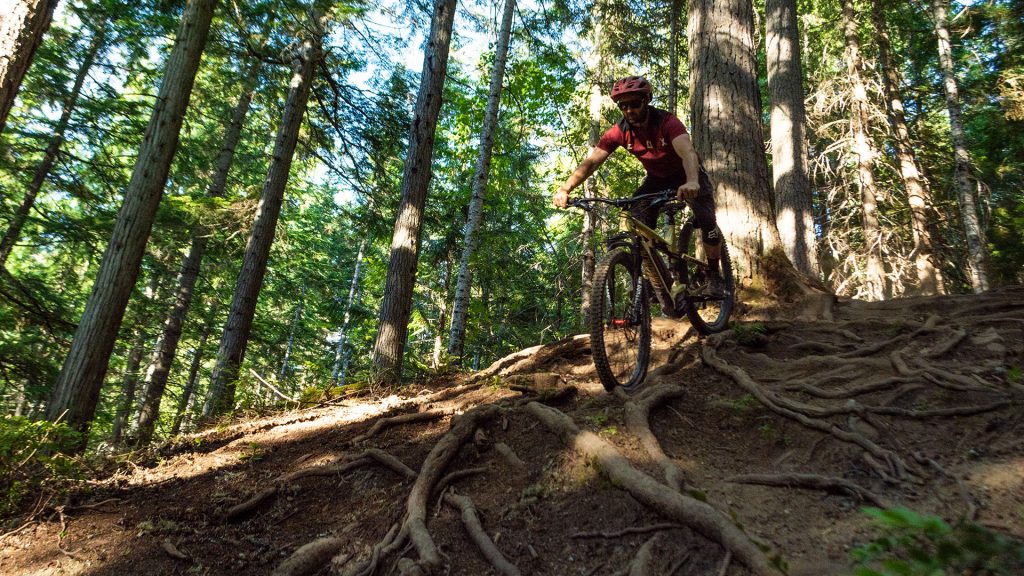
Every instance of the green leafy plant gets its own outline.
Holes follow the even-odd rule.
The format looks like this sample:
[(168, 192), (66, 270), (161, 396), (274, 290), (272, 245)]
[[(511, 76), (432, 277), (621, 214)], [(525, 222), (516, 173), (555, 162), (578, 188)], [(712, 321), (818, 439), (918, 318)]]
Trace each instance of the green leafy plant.
[(48, 492), (59, 496), (69, 490), (72, 485), (84, 475), (82, 467), (76, 459), (65, 454), (75, 453), (81, 442), (81, 434), (62, 423), (53, 423), (45, 421), (33, 421), (23, 417), (0, 417), (0, 517), (7, 516), (17, 511), (27, 495), (40, 492)]
[(1024, 546), (976, 524), (963, 522), (952, 526), (937, 516), (923, 515), (907, 508), (898, 507), (890, 509), (865, 508), (864, 511), (880, 529), (881, 534), (871, 542), (853, 550), (851, 554), (858, 565), (854, 576), (938, 576), (968, 574), (984, 574), (992, 576), (1008, 576), (1024, 573)]
[(267, 449), (258, 443), (254, 442), (250, 442), (240, 455), (239, 459), (243, 461), (257, 462), (263, 459), (267, 453)]

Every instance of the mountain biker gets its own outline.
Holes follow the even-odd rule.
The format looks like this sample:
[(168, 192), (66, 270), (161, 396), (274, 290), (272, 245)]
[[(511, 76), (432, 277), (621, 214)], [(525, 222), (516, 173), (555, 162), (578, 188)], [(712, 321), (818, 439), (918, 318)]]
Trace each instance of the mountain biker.
[[(650, 106), (653, 90), (648, 80), (640, 76), (627, 76), (615, 82), (610, 96), (623, 114), (623, 119), (605, 132), (596, 146), (557, 190), (553, 198), (554, 205), (562, 209), (567, 206), (570, 192), (586, 180), (620, 145), (640, 161), (647, 174), (634, 196), (653, 193), (668, 189), (676, 189), (678, 200), (687, 202), (694, 211), (695, 225), (702, 230), (702, 240), (710, 271), (709, 285), (704, 289), (707, 295), (720, 297), (725, 293), (719, 267), (721, 237), (716, 224), (713, 190), (709, 177), (701, 165), (686, 128), (676, 116), (666, 111)], [(644, 202), (630, 212), (649, 227), (655, 228), (658, 212)]]

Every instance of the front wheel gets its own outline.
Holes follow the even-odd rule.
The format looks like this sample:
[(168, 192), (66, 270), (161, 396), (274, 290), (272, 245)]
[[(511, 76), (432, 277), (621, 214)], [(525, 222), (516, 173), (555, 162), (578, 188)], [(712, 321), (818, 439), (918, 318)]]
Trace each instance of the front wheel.
[(611, 391), (618, 385), (628, 391), (637, 387), (644, 379), (650, 359), (651, 341), (651, 322), (649, 302), (639, 264), (627, 248), (618, 248), (607, 254), (598, 265), (595, 272), (588, 319), (590, 329), (592, 354), (597, 373), (606, 390)]
[[(735, 286), (728, 246), (723, 236), (721, 240), (720, 271), (724, 292), (721, 298), (715, 298), (697, 295), (686, 299), (686, 313), (692, 325), (702, 336), (724, 331), (727, 327), (733, 306)], [(680, 232), (679, 241), (679, 248), (692, 256), (696, 254), (697, 246), (702, 242), (691, 222), (686, 222)], [(702, 265), (694, 265), (690, 273), (691, 282), (696, 286), (703, 286), (708, 280), (707, 266)]]

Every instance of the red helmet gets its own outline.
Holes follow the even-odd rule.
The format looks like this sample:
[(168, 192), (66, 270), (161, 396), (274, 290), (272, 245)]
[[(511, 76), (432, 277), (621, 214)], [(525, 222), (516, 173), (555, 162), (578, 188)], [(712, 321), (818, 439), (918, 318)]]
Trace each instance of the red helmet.
[(611, 95), (611, 99), (616, 102), (623, 97), (632, 94), (638, 94), (643, 96), (649, 100), (652, 95), (652, 87), (649, 81), (645, 78), (641, 76), (627, 76), (615, 82), (612, 88)]

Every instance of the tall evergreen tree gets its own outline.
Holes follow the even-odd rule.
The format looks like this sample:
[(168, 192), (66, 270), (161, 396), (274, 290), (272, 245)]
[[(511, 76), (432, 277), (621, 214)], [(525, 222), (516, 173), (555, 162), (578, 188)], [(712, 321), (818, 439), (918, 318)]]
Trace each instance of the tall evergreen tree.
[[(245, 251), (226, 325), (221, 337), (217, 358), (202, 416), (207, 418), (227, 412), (234, 404), (236, 383), (248, 342), (258, 298), (260, 293), (292, 163), (315, 72), (322, 55), (323, 29), (316, 29), (295, 48), (290, 55), (292, 75), (271, 161)], [(314, 29), (323, 26), (323, 22), (313, 20)]]
[(106, 21), (104, 18), (99, 24), (78, 68), (72, 88), (64, 100), (62, 112), (54, 128), (43, 157), (35, 169), (33, 177), (19, 207), (13, 216), (3, 237), (0, 241), (0, 268), (4, 267), (8, 257), (19, 237), (39, 194), (55, 163), (64, 140), (72, 116), (78, 103), (84, 84), (97, 57), (106, 46)]
[(42, 40), (44, 34), (51, 23), (58, 0), (14, 0), (4, 5), (5, 13), (0, 16), (0, 133), (4, 129), (6, 121), (24, 77)]
[(878, 192), (876, 188), (874, 172), (875, 150), (869, 136), (870, 126), (870, 115), (867, 90), (862, 74), (863, 65), (858, 34), (858, 23), (852, 0), (842, 0), (843, 18), (847, 72), (851, 92), (850, 107), (851, 126), (857, 163), (858, 187), (860, 191), (861, 209), (861, 222), (864, 242), (865, 260), (863, 279), (865, 297), (869, 300), (883, 300), (886, 292), (884, 264), (882, 259), (883, 241), (879, 220), (877, 202)]
[(988, 275), (986, 270), (985, 235), (979, 219), (975, 193), (971, 183), (973, 167), (967, 146), (958, 85), (954, 68), (948, 23), (949, 0), (933, 0), (933, 12), (935, 32), (937, 39), (940, 68), (943, 75), (950, 132), (953, 143), (955, 182), (968, 253), (969, 276), (975, 293), (989, 289)]
[(505, 0), (505, 6), (497, 40), (495, 58), (491, 74), (488, 99), (481, 133), (468, 216), (464, 230), (463, 250), (460, 262), (453, 307), (451, 328), (448, 343), (448, 353), (454, 358), (460, 358), (463, 354), (466, 320), (468, 314), (472, 273), (471, 260), (479, 244), (480, 225), (483, 218), (483, 208), (490, 171), (494, 137), (497, 127), (507, 56), (509, 48), (515, 0)]
[(911, 216), (911, 226), (914, 244), (913, 252), (917, 277), (917, 292), (923, 295), (941, 294), (945, 292), (943, 279), (934, 260), (935, 245), (929, 226), (929, 214), (932, 209), (932, 197), (926, 181), (921, 174), (911, 141), (904, 110), (903, 99), (900, 92), (900, 79), (896, 64), (893, 60), (892, 48), (882, 0), (872, 0), (872, 14), (884, 92), (886, 96), (886, 110), (893, 136), (893, 142), (902, 180), (907, 193)]
[(408, 153), (404, 167), (400, 201), (395, 222), (383, 299), (380, 310), (377, 333), (373, 351), (373, 363), (380, 382), (400, 382), (419, 255), (424, 209), (431, 177), (431, 166), (437, 121), (440, 109), (450, 47), (456, 0), (435, 0), (431, 21), (431, 29), (425, 49), (419, 89), (409, 139)]
[(690, 67), (692, 94), (692, 121), (694, 145), (715, 185), (716, 214), (730, 246), (734, 269), (747, 284), (761, 288), (772, 286), (765, 258), (770, 255), (792, 267), (785, 256), (777, 227), (763, 143), (762, 109), (757, 81), (752, 0), (689, 0), (688, 34), (690, 45)]
[[(200, 221), (193, 226), (190, 248), (182, 262), (177, 281), (178, 285), (172, 306), (164, 322), (163, 331), (146, 376), (143, 400), (135, 426), (135, 441), (141, 445), (151, 440), (173, 361), (176, 354), (186, 316), (190, 307), (202, 262), (211, 231)], [(207, 195), (210, 199), (224, 197), (228, 177), (242, 132), (243, 124), (248, 113), (261, 68), (258, 61), (250, 65), (242, 84), (242, 92), (235, 107), (216, 161), (214, 174)]]
[(176, 40), (168, 60), (165, 74), (123, 202), (84, 312), (74, 336), (70, 350), (55, 384), (47, 411), (47, 418), (51, 420), (63, 419), (77, 430), (86, 430), (94, 415), (107, 366), (132, 288), (138, 275), (142, 257), (165, 186), (172, 159), (177, 148), (180, 130), (210, 26), (216, 0), (190, 0), (185, 10)]
[(819, 274), (812, 193), (807, 167), (806, 125), (800, 44), (796, 0), (766, 0), (765, 12), (767, 75), (771, 104), (770, 118), (773, 178), (778, 229), (787, 255), (798, 270), (816, 278)]

